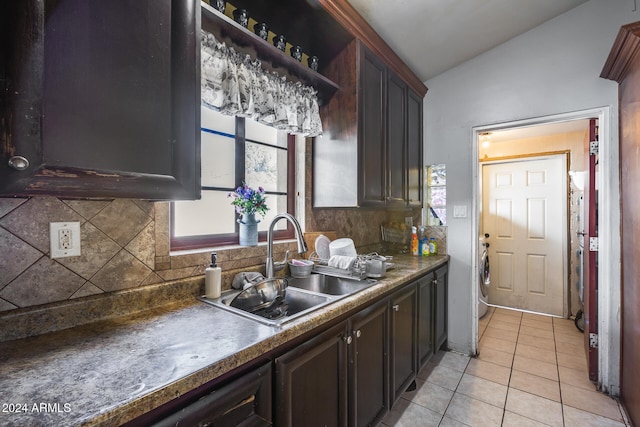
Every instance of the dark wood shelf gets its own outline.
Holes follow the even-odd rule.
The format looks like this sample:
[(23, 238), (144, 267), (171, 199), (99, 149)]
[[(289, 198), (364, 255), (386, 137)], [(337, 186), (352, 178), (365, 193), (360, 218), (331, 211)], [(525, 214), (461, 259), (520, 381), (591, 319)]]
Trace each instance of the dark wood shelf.
[(323, 102), (329, 99), (340, 88), (337, 84), (321, 74), (313, 70), (285, 53), (215, 9), (202, 1), (202, 29), (213, 34), (218, 40), (224, 42), (239, 52), (246, 53), (260, 60), (264, 68), (270, 71), (274, 71), (291, 79), (314, 87), (318, 92), (319, 101)]

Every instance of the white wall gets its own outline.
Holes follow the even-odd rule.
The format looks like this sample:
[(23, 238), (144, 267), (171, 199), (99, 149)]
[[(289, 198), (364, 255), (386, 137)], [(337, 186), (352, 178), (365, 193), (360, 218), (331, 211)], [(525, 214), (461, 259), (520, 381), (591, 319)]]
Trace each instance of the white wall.
[[(634, 10), (634, 0), (592, 0), (447, 72), (425, 82), (429, 90), (425, 99), (425, 164), (447, 163), (448, 251), (451, 257), (449, 281), (449, 345), (452, 349), (467, 353), (472, 352), (472, 308), (471, 291), (472, 247), (478, 243), (473, 234), (473, 192), (478, 179), (473, 175), (473, 164), (477, 159), (474, 149), (472, 128), (476, 127), (607, 106), (611, 107), (611, 142), (617, 145), (618, 133), (617, 83), (598, 77), (621, 25), (640, 20), (640, 12)], [(453, 205), (466, 205), (471, 214), (466, 218), (452, 218)]]

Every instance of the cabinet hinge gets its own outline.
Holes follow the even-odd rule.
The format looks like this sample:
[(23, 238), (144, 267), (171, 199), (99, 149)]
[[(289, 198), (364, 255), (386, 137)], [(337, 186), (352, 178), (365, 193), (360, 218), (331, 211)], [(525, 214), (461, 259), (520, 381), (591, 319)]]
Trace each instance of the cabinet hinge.
[(589, 154), (592, 155), (598, 155), (599, 153), (599, 141), (595, 140), (597, 141), (591, 141), (589, 145)]
[(590, 237), (589, 242), (589, 250), (592, 252), (598, 252), (599, 250), (599, 241), (598, 237)]
[(590, 333), (589, 336), (589, 347), (592, 348), (598, 348), (598, 334), (594, 333)]

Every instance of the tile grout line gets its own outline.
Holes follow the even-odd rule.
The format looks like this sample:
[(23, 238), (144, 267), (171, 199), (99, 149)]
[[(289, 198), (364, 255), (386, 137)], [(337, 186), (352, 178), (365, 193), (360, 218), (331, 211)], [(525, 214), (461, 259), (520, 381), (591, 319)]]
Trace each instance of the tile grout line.
[(509, 396), (510, 389), (511, 379), (513, 372), (514, 365), (515, 359), (515, 353), (516, 353), (520, 335), (520, 331), (522, 324), (522, 312), (520, 315), (520, 321), (518, 324), (518, 329), (516, 337), (516, 343), (512, 357), (508, 380), (507, 385), (507, 392), (505, 396), (505, 401), (502, 416), (501, 427), (504, 423), (504, 419), (506, 414), (506, 407)]
[(561, 385), (560, 370), (559, 371), (558, 354), (556, 340), (556, 327), (555, 323), (552, 318), (552, 325), (553, 341), (556, 363), (556, 369), (558, 377), (558, 384), (560, 403), (561, 407), (561, 411), (563, 426), (567, 425), (564, 417), (565, 411), (564, 412), (565, 405), (563, 401), (563, 390)]

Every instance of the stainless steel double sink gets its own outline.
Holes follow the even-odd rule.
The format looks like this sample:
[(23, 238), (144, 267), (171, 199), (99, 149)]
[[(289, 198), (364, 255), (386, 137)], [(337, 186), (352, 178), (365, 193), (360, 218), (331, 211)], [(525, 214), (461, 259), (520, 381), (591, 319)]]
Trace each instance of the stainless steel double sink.
[(287, 277), (288, 285), (285, 298), (275, 309), (265, 312), (248, 312), (230, 305), (231, 301), (241, 290), (226, 291), (220, 298), (212, 299), (204, 297), (198, 298), (203, 302), (254, 320), (264, 324), (276, 326), (295, 320), (311, 312), (329, 305), (339, 300), (368, 288), (375, 284), (377, 280), (336, 277), (322, 274), (312, 273), (309, 277), (303, 278)]

